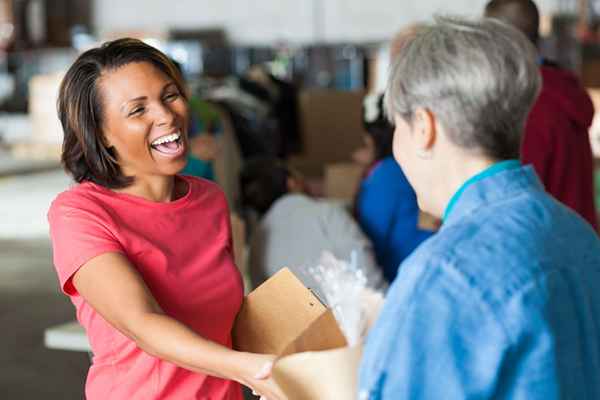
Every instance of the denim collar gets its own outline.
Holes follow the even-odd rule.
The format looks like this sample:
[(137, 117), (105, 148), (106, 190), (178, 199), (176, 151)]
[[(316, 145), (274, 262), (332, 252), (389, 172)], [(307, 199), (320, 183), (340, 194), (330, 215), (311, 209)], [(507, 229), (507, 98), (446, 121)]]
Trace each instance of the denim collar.
[(530, 188), (537, 189), (543, 191), (543, 186), (531, 166), (520, 166), (514, 163), (500, 165), (496, 164), (468, 180), (456, 193), (451, 200), (444, 215), (444, 219), (442, 228), (451, 225), (455, 222), (472, 213), (478, 208), (513, 196)]

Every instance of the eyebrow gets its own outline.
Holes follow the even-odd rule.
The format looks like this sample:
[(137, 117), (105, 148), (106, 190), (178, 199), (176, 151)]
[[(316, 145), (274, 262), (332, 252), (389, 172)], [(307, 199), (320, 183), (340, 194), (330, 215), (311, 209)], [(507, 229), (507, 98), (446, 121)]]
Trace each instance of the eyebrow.
[[(123, 112), (125, 112), (125, 107), (129, 104), (135, 102), (147, 100), (148, 96), (141, 96), (128, 100), (122, 104), (121, 108), (119, 109)], [(173, 86), (177, 87), (176, 83), (172, 81), (169, 81), (171, 82), (166, 83), (162, 89), (161, 92), (161, 96), (168, 89), (172, 86)]]

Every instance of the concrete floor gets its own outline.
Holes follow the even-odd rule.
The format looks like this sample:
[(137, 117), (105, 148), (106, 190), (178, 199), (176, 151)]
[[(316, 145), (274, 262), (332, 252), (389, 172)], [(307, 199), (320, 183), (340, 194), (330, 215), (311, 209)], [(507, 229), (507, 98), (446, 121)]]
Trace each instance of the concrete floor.
[(89, 365), (87, 353), (71, 352), (45, 349), (43, 343), (44, 328), (74, 319), (74, 309), (68, 299), (59, 292), (55, 273), (52, 266), (51, 251), (45, 214), (52, 198), (68, 186), (70, 180), (60, 171), (0, 178), (0, 398), (8, 400), (17, 399), (82, 399), (85, 379)]

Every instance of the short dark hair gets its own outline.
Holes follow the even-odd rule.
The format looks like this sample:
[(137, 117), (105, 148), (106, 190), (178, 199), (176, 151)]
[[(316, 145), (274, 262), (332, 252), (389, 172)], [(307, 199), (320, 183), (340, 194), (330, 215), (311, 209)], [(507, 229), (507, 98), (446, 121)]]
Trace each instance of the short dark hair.
[(384, 94), (368, 95), (377, 97), (372, 99), (366, 98), (363, 102), (363, 127), (368, 134), (373, 140), (375, 151), (375, 162), (380, 160), (393, 155), (393, 137), (395, 128), (389, 121), (385, 114), (384, 105)]
[(536, 45), (539, 43), (539, 30), (540, 18), (539, 11), (534, 1), (530, 0), (490, 0), (485, 7), (485, 17), (494, 18), (501, 20), (520, 30)]
[(281, 160), (270, 157), (258, 157), (250, 160), (244, 165), (240, 174), (241, 203), (243, 208), (249, 208), (255, 210), (261, 215), (265, 214), (274, 202), (282, 196), (288, 193), (288, 178), (292, 176), (289, 169)]
[(76, 182), (90, 181), (109, 188), (122, 188), (133, 184), (134, 177), (123, 175), (113, 150), (106, 145), (102, 129), (104, 119), (102, 98), (98, 83), (104, 72), (114, 70), (131, 63), (146, 62), (157, 68), (174, 81), (182, 96), (186, 95), (180, 73), (165, 55), (157, 49), (137, 39), (123, 38), (105, 43), (99, 47), (91, 49), (81, 54), (67, 72), (61, 83), (57, 103), (58, 115), (62, 125), (64, 136), (61, 160), (66, 171), (72, 175)]

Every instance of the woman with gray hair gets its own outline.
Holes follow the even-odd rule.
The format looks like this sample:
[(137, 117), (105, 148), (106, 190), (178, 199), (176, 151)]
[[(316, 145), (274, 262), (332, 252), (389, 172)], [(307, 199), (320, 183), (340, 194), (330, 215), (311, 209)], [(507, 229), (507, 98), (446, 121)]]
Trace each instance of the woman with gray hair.
[(395, 125), (393, 153), (416, 192), (420, 208), (444, 220), (439, 233), (422, 244), (403, 264), (389, 291), (385, 306), (367, 341), (360, 372), (360, 399), (513, 399), (600, 398), (600, 383), (596, 375), (600, 367), (600, 240), (586, 222), (545, 193), (532, 168), (517, 162), (525, 119), (539, 91), (540, 81), (534, 48), (520, 32), (500, 22), (487, 19), (474, 21), (440, 18), (420, 32), (406, 45), (393, 67), (386, 95), (386, 108)]

